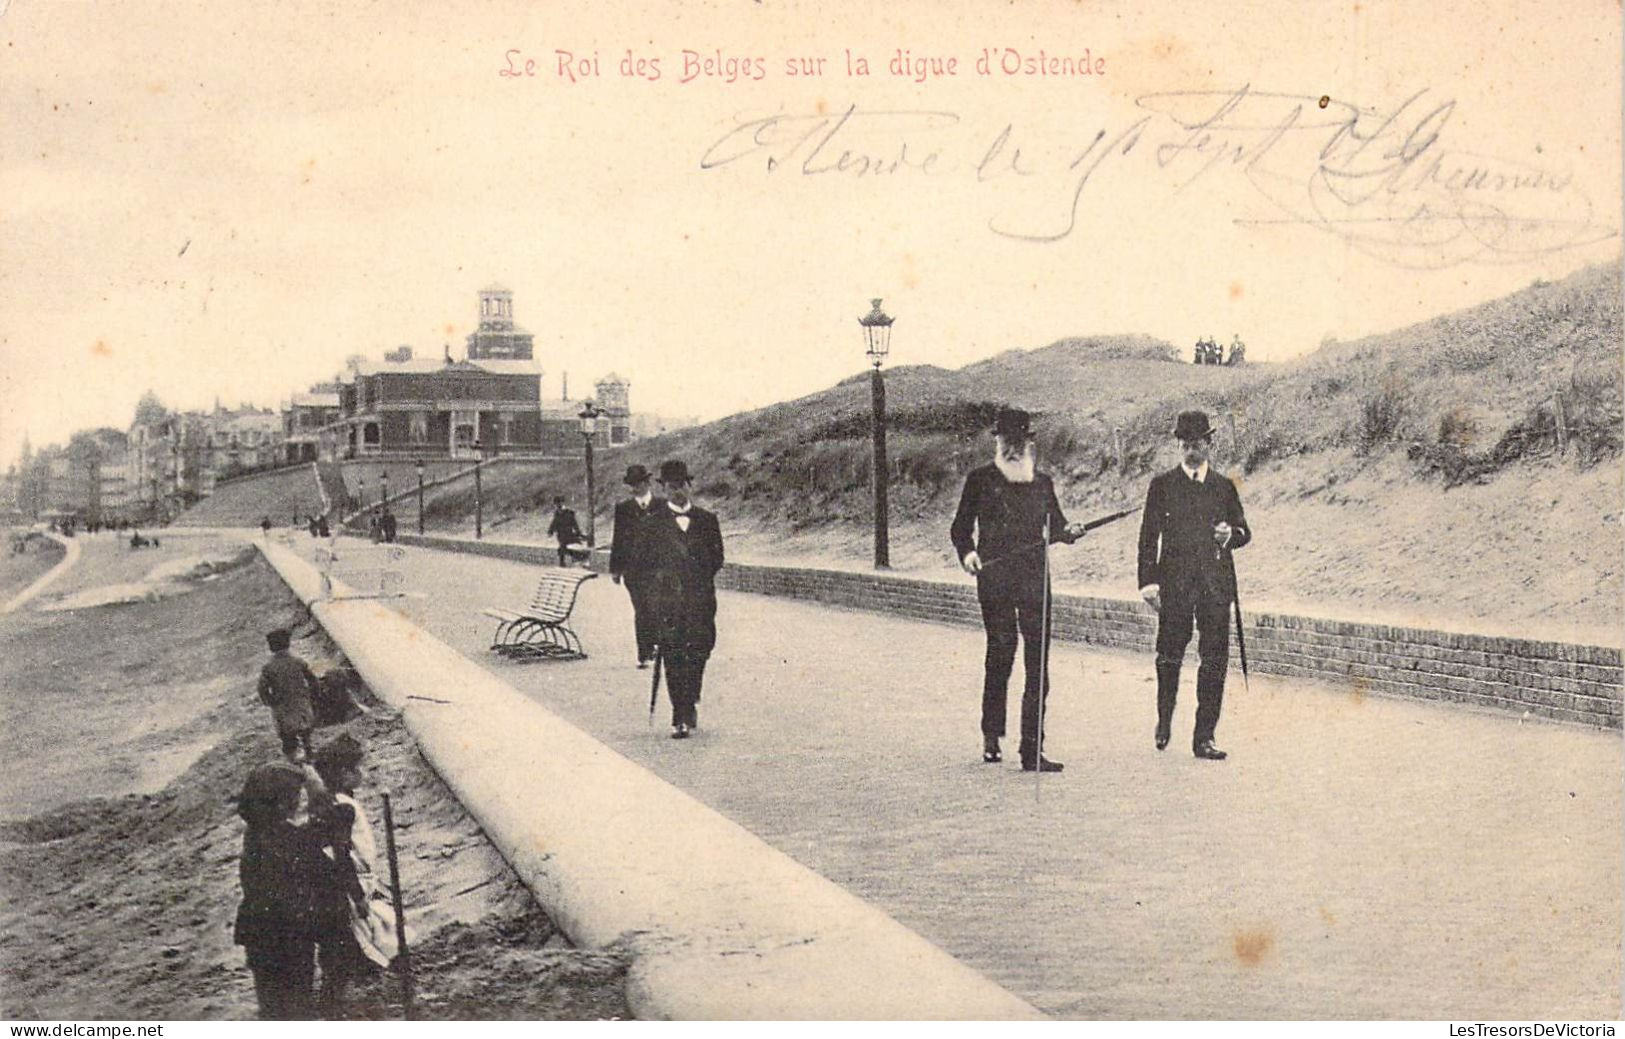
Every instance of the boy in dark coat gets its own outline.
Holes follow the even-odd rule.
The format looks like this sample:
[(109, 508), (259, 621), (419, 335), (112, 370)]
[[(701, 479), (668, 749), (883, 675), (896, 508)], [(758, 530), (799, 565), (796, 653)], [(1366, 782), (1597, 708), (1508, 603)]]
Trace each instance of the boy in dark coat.
[(258, 685), (259, 698), (271, 709), (284, 754), (293, 762), (303, 761), (311, 752), (310, 737), (315, 721), (313, 704), (320, 691), (319, 681), (306, 663), (289, 652), (291, 637), (287, 629), (277, 629), (267, 634), (267, 643), (273, 657), (263, 666)]

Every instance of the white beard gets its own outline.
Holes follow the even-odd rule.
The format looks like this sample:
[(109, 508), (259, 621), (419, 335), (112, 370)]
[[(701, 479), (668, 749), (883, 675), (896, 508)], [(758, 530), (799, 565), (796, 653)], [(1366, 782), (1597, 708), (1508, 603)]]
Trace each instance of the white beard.
[(1007, 481), (1015, 483), (1031, 483), (1035, 477), (1035, 462), (1036, 456), (1035, 445), (1028, 443), (1020, 460), (1011, 462), (1005, 458), (1002, 446), (996, 446), (994, 464)]

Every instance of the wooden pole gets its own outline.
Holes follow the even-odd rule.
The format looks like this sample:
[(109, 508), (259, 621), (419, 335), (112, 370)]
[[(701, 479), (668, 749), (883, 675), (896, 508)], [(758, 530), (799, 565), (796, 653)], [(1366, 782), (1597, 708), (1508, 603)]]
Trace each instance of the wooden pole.
[(387, 853), (398, 949), (395, 964), (401, 980), (404, 1018), (408, 1020), (414, 1019), (414, 987), (405, 927), (403, 900), (400, 880), (391, 802), (389, 793), (382, 793), (385, 820)]

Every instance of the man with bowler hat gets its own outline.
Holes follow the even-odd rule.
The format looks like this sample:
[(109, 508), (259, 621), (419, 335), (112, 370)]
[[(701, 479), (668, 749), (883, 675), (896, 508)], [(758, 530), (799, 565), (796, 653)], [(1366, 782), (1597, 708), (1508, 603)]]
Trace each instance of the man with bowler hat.
[(1025, 681), (1022, 701), (1020, 756), (1024, 771), (1060, 772), (1064, 765), (1044, 757), (1039, 719), (1049, 686), (1045, 656), (1047, 650), (1049, 598), (1046, 569), (1047, 541), (1074, 541), (1084, 533), (1082, 524), (1069, 524), (1059, 506), (1050, 476), (1035, 470), (1036, 455), (1029, 413), (1015, 409), (1000, 409), (995, 420), (995, 454), (992, 462), (969, 471), (949, 535), (964, 569), (975, 576), (986, 636), (982, 708), (983, 760), (992, 764), (1003, 760), (999, 740), (1005, 735), (1008, 683), (1012, 672), (1018, 632), (1024, 648)]
[(648, 578), (647, 597), (660, 658), (665, 667), (672, 710), (672, 739), (686, 739), (697, 725), (697, 711), (705, 667), (716, 641), (716, 600), (714, 580), (725, 559), (717, 516), (693, 503), (689, 493), (691, 479), (684, 461), (674, 460), (662, 462), (658, 476), (666, 499), (639, 531)]
[(1156, 749), (1163, 750), (1169, 741), (1183, 657), (1195, 626), (1198, 637), (1197, 709), (1192, 747), (1196, 758), (1221, 761), (1228, 755), (1214, 745), (1215, 731), (1219, 719), (1228, 664), (1230, 604), (1237, 598), (1232, 552), (1250, 542), (1251, 535), (1234, 483), (1208, 465), (1213, 431), (1204, 411), (1180, 412), (1173, 434), (1181, 445), (1182, 463), (1154, 477), (1149, 487), (1138, 543), (1138, 581), (1143, 599), (1159, 611), (1156, 645), (1157, 708)]
[(638, 669), (646, 668), (654, 655), (655, 640), (651, 614), (647, 601), (647, 569), (643, 529), (657, 510), (665, 507), (665, 501), (652, 495), (651, 474), (642, 464), (631, 464), (627, 469), (623, 479), (633, 496), (617, 503), (614, 513), (609, 569), (614, 583), (625, 585), (633, 606)]

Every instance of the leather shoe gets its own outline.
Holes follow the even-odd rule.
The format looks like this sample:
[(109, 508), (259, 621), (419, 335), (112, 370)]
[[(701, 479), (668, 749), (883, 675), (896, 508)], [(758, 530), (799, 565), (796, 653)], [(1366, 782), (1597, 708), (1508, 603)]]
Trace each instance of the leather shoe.
[(1227, 753), (1217, 748), (1212, 740), (1208, 740), (1197, 743), (1193, 746), (1193, 755), (1200, 759), (1219, 761), (1227, 759)]
[(689, 735), (689, 726), (683, 723), (673, 725), (671, 736), (672, 739), (686, 739)]
[(1039, 755), (1036, 759), (1024, 758), (1022, 762), (1022, 770), (1027, 772), (1058, 773), (1065, 769), (1063, 764)]
[(1155, 746), (1158, 751), (1164, 750), (1170, 742), (1170, 732), (1168, 728), (1158, 725), (1155, 735)]
[(998, 763), (1003, 761), (998, 737), (984, 737), (983, 762), (988, 763)]

